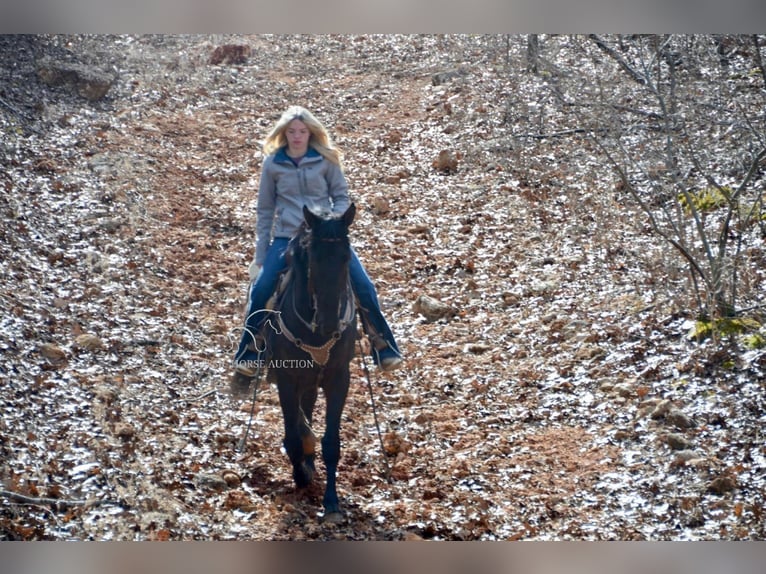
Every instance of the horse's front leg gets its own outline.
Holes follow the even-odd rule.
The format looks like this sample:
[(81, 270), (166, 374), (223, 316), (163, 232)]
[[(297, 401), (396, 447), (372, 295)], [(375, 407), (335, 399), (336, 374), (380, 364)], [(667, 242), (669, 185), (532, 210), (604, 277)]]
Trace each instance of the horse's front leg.
[(317, 440), (312, 428), (313, 413), (318, 394), (318, 390), (316, 386), (308, 388), (304, 391), (300, 400), (302, 421), (300, 431), (305, 464), (308, 470), (313, 474), (315, 470), (315, 465), (314, 461)]
[(293, 467), (293, 478), (297, 488), (303, 488), (308, 486), (313, 478), (313, 460), (310, 466), (305, 464), (304, 445), (303, 437), (306, 420), (300, 406), (300, 398), (297, 391), (297, 386), (289, 381), (278, 381), (278, 388), (280, 403), (283, 412), (284, 430), (284, 448)]
[(327, 477), (323, 504), (325, 511), (325, 520), (332, 521), (337, 521), (342, 519), (336, 488), (336, 479), (337, 467), (340, 456), (340, 427), (341, 417), (346, 399), (349, 386), (349, 374), (347, 371), (336, 379), (328, 382), (324, 385), (327, 405), (325, 434), (322, 439), (322, 455), (326, 468)]

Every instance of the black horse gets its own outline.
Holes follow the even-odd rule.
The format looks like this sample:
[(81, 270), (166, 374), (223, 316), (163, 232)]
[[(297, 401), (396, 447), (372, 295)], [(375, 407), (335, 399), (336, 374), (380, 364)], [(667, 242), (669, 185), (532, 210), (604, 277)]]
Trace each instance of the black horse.
[(291, 241), (287, 253), (289, 280), (279, 299), (272, 327), (266, 329), (265, 340), (269, 358), (269, 380), (276, 381), (284, 420), (284, 446), (293, 467), (293, 478), (297, 488), (307, 487), (312, 480), (315, 471), (314, 456), (316, 438), (311, 428), (313, 412), (319, 388), (323, 389), (326, 401), (325, 432), (321, 442), (323, 459), (326, 469), (326, 486), (323, 501), (326, 520), (336, 521), (342, 518), (336, 490), (336, 474), (340, 453), (340, 422), (350, 382), (349, 365), (353, 357), (356, 334), (356, 307), (349, 276), (351, 253), (348, 230), (355, 216), (355, 205), (351, 204), (343, 215), (317, 214), (304, 207), (305, 226)]

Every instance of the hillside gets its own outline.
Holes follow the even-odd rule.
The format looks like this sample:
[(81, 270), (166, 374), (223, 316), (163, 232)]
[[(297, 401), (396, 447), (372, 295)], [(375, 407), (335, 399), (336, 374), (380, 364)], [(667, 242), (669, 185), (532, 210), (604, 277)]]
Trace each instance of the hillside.
[[(654, 235), (593, 144), (551, 101), (545, 75), (528, 72), (525, 40), (490, 36), (142, 36), (0, 37), (0, 129), (0, 262), (0, 482), (0, 540), (726, 540), (763, 538), (766, 455), (763, 440), (766, 352), (735, 338), (688, 339), (696, 317), (682, 261)], [(251, 401), (228, 394), (229, 361), (242, 319), (263, 138), (284, 107), (303, 104), (327, 124), (343, 152), (346, 172), (358, 212), (351, 240), (378, 288), (380, 299), (408, 361), (405, 369), (371, 379), (387, 455), (380, 446), (362, 366), (357, 357), (343, 423), (338, 488), (348, 519), (340, 526), (321, 522), (321, 486), (295, 493), (281, 444), (282, 422), (275, 387), (262, 385), (246, 449), (236, 450), (250, 417)], [(42, 56), (79, 63), (116, 79), (104, 98), (88, 100), (66, 82), (51, 87), (38, 77), (36, 64)], [(596, 57), (581, 38), (547, 38), (555, 66)], [(425, 294), (451, 307), (448, 317), (428, 321), (415, 304)], [(764, 293), (763, 266), (756, 266), (743, 297), (755, 307)], [(763, 237), (753, 237), (747, 256), (764, 262)]]

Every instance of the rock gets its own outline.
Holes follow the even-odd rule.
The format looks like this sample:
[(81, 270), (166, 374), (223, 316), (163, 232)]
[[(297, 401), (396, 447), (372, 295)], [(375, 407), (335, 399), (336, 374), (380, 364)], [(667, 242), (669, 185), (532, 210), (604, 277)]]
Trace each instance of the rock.
[(575, 358), (580, 361), (590, 360), (603, 358), (607, 353), (606, 351), (597, 345), (581, 345), (575, 353)]
[(235, 472), (230, 470), (226, 470), (222, 474), (223, 479), (226, 483), (228, 487), (237, 488), (241, 483), (241, 477)]
[(125, 440), (131, 439), (135, 436), (136, 432), (135, 428), (131, 424), (119, 422), (114, 425), (114, 432), (115, 436)]
[(613, 387), (613, 391), (617, 393), (620, 396), (626, 398), (631, 398), (635, 393), (633, 386), (628, 383), (621, 383)]
[(413, 235), (429, 235), (431, 231), (431, 227), (427, 225), (423, 224), (417, 224), (406, 228), (406, 232)]
[(388, 214), (390, 211), (390, 204), (387, 198), (381, 195), (378, 195), (373, 198), (371, 211), (375, 214), (381, 216)]
[(671, 467), (688, 466), (699, 466), (705, 462), (705, 457), (697, 451), (689, 449), (684, 449), (675, 453), (675, 457), (671, 463)]
[(715, 494), (722, 495), (735, 489), (736, 487), (736, 482), (734, 478), (728, 475), (725, 475), (714, 478), (708, 486), (707, 490)]
[[(405, 135), (403, 131), (396, 128), (392, 128), (385, 136), (385, 141), (390, 145), (396, 145), (400, 144), (403, 139)], [(409, 171), (405, 169), (404, 171)]]
[(645, 418), (651, 415), (651, 413), (654, 409), (654, 406), (650, 405), (639, 405), (636, 413), (635, 418), (637, 420)]
[(537, 281), (531, 284), (526, 291), (526, 296), (548, 296), (552, 295), (558, 290), (560, 286), (558, 282), (554, 280), (544, 280), (542, 281)]
[(424, 316), (428, 322), (433, 322), (443, 318), (451, 317), (456, 314), (455, 309), (448, 305), (434, 298), (427, 295), (420, 295), (415, 302), (413, 306), (414, 311)]
[(501, 296), (502, 302), (503, 307), (506, 308), (515, 306), (519, 304), (520, 300), (519, 296), (511, 292), (503, 292)]
[(676, 453), (675, 456), (677, 460), (688, 461), (700, 457), (699, 453), (694, 450), (689, 449), (687, 450), (681, 450)]
[(55, 297), (53, 300), (53, 307), (57, 309), (66, 309), (70, 306), (70, 301), (68, 299)]
[(536, 258), (532, 261), (532, 265), (539, 267), (543, 267), (548, 266), (555, 265), (556, 261), (555, 257), (549, 256), (544, 256), (542, 257)]
[(588, 322), (580, 320), (573, 320), (564, 326), (561, 331), (563, 338), (577, 342), (581, 342), (591, 335)]
[(667, 414), (673, 407), (673, 403), (669, 400), (666, 399), (659, 402), (654, 409), (651, 414), (651, 418), (656, 420), (657, 419), (664, 418)]
[(251, 49), (249, 45), (233, 44), (227, 44), (216, 47), (209, 60), (211, 65), (241, 65), (246, 63), (251, 53)]
[(62, 363), (66, 360), (67, 356), (65, 351), (53, 343), (44, 343), (39, 347), (38, 351), (44, 358), (48, 359), (51, 363), (56, 364)]
[(170, 513), (154, 511), (141, 513), (139, 520), (143, 530), (158, 530), (173, 525), (176, 517)]
[(407, 168), (399, 168), (396, 172), (392, 173), (384, 177), (383, 181), (386, 183), (395, 185), (401, 183), (402, 181), (412, 177), (412, 172)]
[(474, 354), (482, 354), (492, 349), (493, 348), (489, 345), (478, 343), (467, 343), (463, 349), (464, 353), (469, 354), (467, 353)]
[(691, 449), (692, 443), (682, 435), (675, 433), (668, 433), (662, 437), (663, 441), (673, 450), (686, 450)]
[(679, 410), (675, 409), (671, 409), (665, 416), (665, 422), (680, 429), (687, 429), (695, 427), (696, 423), (687, 415)]
[(626, 430), (622, 429), (616, 431), (614, 435), (614, 439), (618, 441), (634, 440), (637, 436), (636, 432), (632, 430)]
[(238, 284), (233, 278), (227, 275), (219, 275), (212, 283), (211, 285), (214, 289), (221, 290), (233, 288), (236, 288)]
[(431, 76), (432, 86), (439, 86), (465, 74), (462, 70), (457, 69), (455, 70), (450, 70), (437, 73)]
[(248, 494), (242, 491), (235, 490), (228, 493), (226, 499), (223, 504), (225, 509), (232, 510), (239, 510), (243, 512), (252, 512), (257, 510), (257, 506), (253, 503)]
[(75, 345), (79, 348), (84, 350), (91, 351), (99, 350), (104, 348), (104, 344), (102, 340), (97, 336), (92, 334), (84, 333), (76, 337), (75, 341)]
[[(154, 173), (156, 170), (155, 166), (156, 162), (151, 158), (142, 157), (136, 153), (125, 151), (110, 150), (93, 154), (87, 161), (87, 165), (93, 173), (103, 178), (125, 178), (127, 173), (135, 176), (140, 173)], [(129, 198), (122, 190), (108, 190), (100, 194), (99, 199), (103, 204), (110, 204), (116, 202), (123, 202)], [(112, 210), (106, 210), (106, 216), (111, 215)]]
[(544, 324), (549, 325), (553, 323), (558, 320), (559, 316), (559, 314), (554, 312), (555, 313), (550, 313), (546, 314), (541, 317), (540, 316), (539, 322)]
[(615, 387), (615, 382), (611, 380), (607, 380), (602, 382), (599, 385), (599, 390), (602, 392), (608, 392), (612, 391)]
[(107, 405), (111, 405), (118, 397), (117, 391), (108, 387), (102, 386), (95, 389), (95, 397), (100, 401)]
[(437, 158), (433, 163), (433, 167), (439, 172), (447, 174), (454, 173), (457, 171), (459, 158), (459, 154), (450, 150), (441, 150)]
[(37, 72), (40, 79), (48, 85), (53, 87), (64, 86), (68, 87), (90, 101), (95, 101), (104, 97), (113, 84), (116, 78), (114, 74), (104, 72), (93, 67), (78, 63), (66, 62), (55, 60), (49, 57), (44, 57), (37, 61)]
[(665, 399), (657, 403), (650, 415), (652, 419), (657, 420), (662, 419), (666, 424), (674, 426), (680, 429), (687, 429), (695, 427), (696, 423), (687, 415), (682, 412), (673, 405), (672, 401)]
[(215, 490), (225, 490), (228, 486), (228, 484), (224, 477), (218, 474), (200, 473), (195, 478), (195, 484), (200, 488)]
[(126, 222), (121, 218), (117, 217), (115, 218), (107, 219), (101, 222), (100, 225), (101, 229), (108, 233), (112, 234), (118, 231)]

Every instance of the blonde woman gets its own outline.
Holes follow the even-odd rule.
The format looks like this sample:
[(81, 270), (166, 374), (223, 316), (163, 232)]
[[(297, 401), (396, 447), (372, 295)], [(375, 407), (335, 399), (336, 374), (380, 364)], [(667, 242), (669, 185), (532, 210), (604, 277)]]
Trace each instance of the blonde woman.
[[(298, 231), (303, 221), (303, 205), (315, 210), (342, 214), (349, 206), (348, 185), (343, 172), (340, 153), (334, 146), (326, 129), (308, 110), (299, 106), (292, 106), (286, 110), (266, 138), (263, 151), (267, 156), (263, 164), (258, 193), (255, 254), (249, 269), (252, 285), (245, 329), (235, 359), (236, 370), (247, 376), (253, 376), (260, 344), (252, 337), (260, 332), (269, 313), (260, 312), (274, 292), (280, 274), (286, 267), (284, 254), (290, 238)], [(352, 256), (349, 268), (351, 283), (362, 311), (365, 329), (370, 337), (374, 362), (384, 371), (396, 370), (402, 363), (402, 357), (390, 328), (382, 314), (374, 286), (352, 248)]]

